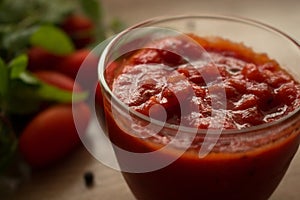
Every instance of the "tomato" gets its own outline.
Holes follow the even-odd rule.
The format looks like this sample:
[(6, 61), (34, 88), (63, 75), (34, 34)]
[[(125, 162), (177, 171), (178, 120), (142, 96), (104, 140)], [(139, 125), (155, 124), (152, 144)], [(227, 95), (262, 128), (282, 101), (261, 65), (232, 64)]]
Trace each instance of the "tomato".
[(92, 21), (88, 18), (82, 15), (77, 14), (73, 14), (65, 19), (61, 24), (61, 28), (70, 36), (74, 43), (76, 48), (79, 49), (85, 47), (89, 44), (93, 42), (95, 39), (94, 33), (95, 27)]
[(62, 56), (59, 56), (51, 53), (40, 47), (32, 47), (28, 50), (27, 54), (28, 56), (28, 68), (30, 71), (43, 70), (52, 70), (62, 58)]
[(57, 87), (64, 90), (72, 91), (74, 87), (74, 91), (78, 92), (82, 91), (81, 86), (77, 83), (71, 78), (61, 73), (54, 71), (44, 70), (40, 70), (35, 72), (34, 71), (34, 75), (41, 80), (49, 84)]
[[(80, 139), (77, 133), (85, 133), (91, 114), (89, 107), (84, 103), (79, 103), (75, 105), (75, 108), (72, 112), (72, 105), (64, 104), (55, 105), (43, 111), (30, 121), (20, 136), (19, 141), (19, 149), (21, 154), (28, 163), (28, 164), (34, 168), (39, 168), (46, 167), (60, 160), (72, 152), (80, 143)], [(73, 112), (80, 113), (78, 122), (80, 123), (75, 127), (75, 124), (73, 118)]]
[(80, 75), (78, 79), (76, 80), (83, 88), (88, 89), (93, 89), (94, 86), (97, 80), (97, 69), (98, 61), (97, 57), (92, 54), (90, 50), (86, 49), (81, 49), (67, 56), (59, 62), (57, 66), (55, 68), (57, 71), (62, 73), (70, 77), (75, 80), (80, 69)]

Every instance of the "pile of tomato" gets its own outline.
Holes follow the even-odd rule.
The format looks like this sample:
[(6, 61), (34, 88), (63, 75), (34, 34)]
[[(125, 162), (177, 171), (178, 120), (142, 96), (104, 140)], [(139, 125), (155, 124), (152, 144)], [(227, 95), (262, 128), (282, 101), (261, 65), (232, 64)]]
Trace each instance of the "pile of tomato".
[[(78, 133), (85, 132), (88, 126), (91, 115), (90, 107), (86, 101), (77, 102), (72, 108), (72, 103), (59, 103), (48, 105), (44, 105), (40, 110), (31, 117), (22, 129), (19, 139), (19, 148), (21, 155), (30, 166), (37, 168), (46, 167), (58, 161), (71, 153), (74, 149), (80, 145), (80, 140)], [(29, 59), (28, 68), (38, 79), (51, 85), (67, 91), (76, 92), (88, 91), (91, 93), (97, 83), (97, 77), (95, 77), (97, 65), (97, 57), (92, 55), (90, 50), (86, 47), (94, 41), (92, 34), (80, 34), (83, 33), (89, 33), (93, 31), (94, 25), (90, 19), (80, 15), (73, 15), (66, 18), (61, 25), (62, 30), (66, 32), (72, 40), (76, 48), (76, 50), (68, 55), (55, 55), (40, 47), (33, 46), (29, 48), (27, 54)], [(82, 66), (86, 68), (85, 73), (86, 81), (76, 82), (77, 73)], [(73, 112), (80, 113), (79, 124), (75, 125), (73, 116)], [(90, 54), (90, 58), (86, 64), (81, 65)]]

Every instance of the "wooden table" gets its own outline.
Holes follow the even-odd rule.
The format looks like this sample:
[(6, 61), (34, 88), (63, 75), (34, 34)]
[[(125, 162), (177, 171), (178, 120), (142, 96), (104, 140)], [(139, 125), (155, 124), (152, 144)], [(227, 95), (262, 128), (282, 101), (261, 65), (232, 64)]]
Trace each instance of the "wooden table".
[[(50, 169), (34, 173), (31, 179), (26, 182), (11, 196), (7, 199), (16, 200), (135, 200), (125, 183), (120, 173), (108, 168), (92, 158), (86, 150), (83, 147), (79, 149), (65, 161)], [(300, 176), (300, 152), (298, 152), (285, 177), (270, 200), (298, 200), (300, 196), (299, 186)], [(86, 187), (83, 176), (86, 171), (92, 171), (95, 177), (94, 187)]]
[[(64, 161), (50, 169), (33, 173), (32, 178), (25, 182), (21, 187), (8, 197), (4, 199), (21, 200), (106, 200), (129, 200), (134, 199), (131, 193), (125, 183), (120, 173), (105, 166), (97, 161), (86, 151), (84, 147), (81, 147)], [(103, 6), (105, 10), (105, 15), (110, 17), (115, 16), (120, 18), (129, 25), (151, 17), (162, 15), (184, 14), (221, 13), (239, 15), (252, 18), (272, 25), (284, 31), (293, 37), (300, 40), (300, 14), (299, 10), (300, 6), (300, 1), (296, 0), (274, 1), (269, 0), (261, 1), (242, 1), (226, 0), (218, 1), (184, 0), (186, 1), (172, 0), (167, 1), (161, 0), (142, 1), (136, 0), (103, 0)], [(300, 199), (300, 192), (299, 188), (300, 176), (300, 152), (298, 151), (286, 175), (278, 188), (271, 198), (271, 200), (296, 200)], [(95, 176), (95, 185), (90, 188), (85, 187), (83, 176), (86, 171), (92, 171)], [(98, 130), (89, 130), (93, 132)], [(1, 195), (0, 199), (4, 198)]]

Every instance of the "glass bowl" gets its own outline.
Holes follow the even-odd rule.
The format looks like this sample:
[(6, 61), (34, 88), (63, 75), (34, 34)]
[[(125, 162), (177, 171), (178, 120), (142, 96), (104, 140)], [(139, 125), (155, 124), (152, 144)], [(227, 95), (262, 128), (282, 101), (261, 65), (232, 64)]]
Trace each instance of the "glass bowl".
[[(97, 107), (100, 124), (104, 126), (110, 139), (123, 175), (129, 187), (137, 199), (232, 199), (268, 199), (281, 181), (298, 148), (300, 139), (300, 113), (298, 108), (289, 114), (275, 121), (247, 128), (237, 129), (225, 129), (221, 126), (217, 129), (197, 129), (190, 127), (172, 124), (164, 121), (166, 116), (149, 117), (130, 108), (118, 97), (111, 90), (112, 82), (120, 73), (124, 66), (113, 64), (138, 50), (145, 47), (152, 48), (150, 44), (163, 38), (192, 33), (202, 37), (219, 37), (243, 44), (251, 48), (255, 52), (264, 53), (274, 60), (296, 80), (300, 81), (300, 51), (299, 44), (282, 32), (270, 26), (251, 20), (238, 17), (207, 15), (205, 16), (175, 16), (152, 19), (129, 28), (113, 38), (102, 53), (99, 64), (99, 79), (102, 91), (103, 99)], [(187, 60), (193, 62), (193, 53), (184, 54)], [(205, 50), (201, 47), (195, 50), (205, 55)], [(174, 53), (186, 53), (179, 50)]]

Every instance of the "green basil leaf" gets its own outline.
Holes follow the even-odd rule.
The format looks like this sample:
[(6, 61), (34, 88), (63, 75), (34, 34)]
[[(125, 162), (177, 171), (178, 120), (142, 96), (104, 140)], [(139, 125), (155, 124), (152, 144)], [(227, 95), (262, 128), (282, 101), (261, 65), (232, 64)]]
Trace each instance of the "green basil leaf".
[(24, 71), (26, 72), (21, 73), (19, 77), (17, 77), (25, 83), (31, 85), (39, 85), (40, 83), (40, 82), (36, 77), (29, 73), (30, 72)]
[[(9, 102), (8, 111), (13, 114), (29, 114), (39, 110), (41, 105), (47, 103), (68, 103), (77, 102), (85, 100), (88, 96), (87, 92), (74, 93), (71, 91), (64, 90), (45, 83), (36, 79), (37, 83), (35, 85), (31, 85), (24, 82), (20, 79), (13, 79), (11, 82), (11, 86), (9, 90)], [(33, 76), (28, 73), (27, 75), (28, 77)]]
[(87, 16), (97, 24), (99, 24), (98, 23), (102, 16), (102, 9), (99, 0), (79, 0), (79, 2), (83, 11), (85, 14)]
[(15, 58), (10, 62), (8, 66), (10, 69), (10, 78), (15, 79), (15, 78), (19, 78), (25, 71), (28, 63), (28, 56), (24, 54), (21, 55)]
[(42, 47), (52, 53), (59, 55), (64, 55), (72, 53), (75, 50), (74, 45), (71, 40), (67, 35), (67, 34), (60, 29), (54, 26), (48, 25), (44, 25), (40, 27), (39, 27), (37, 31), (31, 36), (30, 40), (30, 44), (34, 46), (38, 46)]
[(72, 101), (77, 102), (85, 100), (88, 96), (88, 93), (86, 92), (74, 93), (74, 94), (70, 91), (63, 90), (53, 86), (46, 84), (42, 84), (36, 92), (36, 96), (37, 95), (42, 99), (52, 101), (57, 101), (63, 103), (71, 103)]

